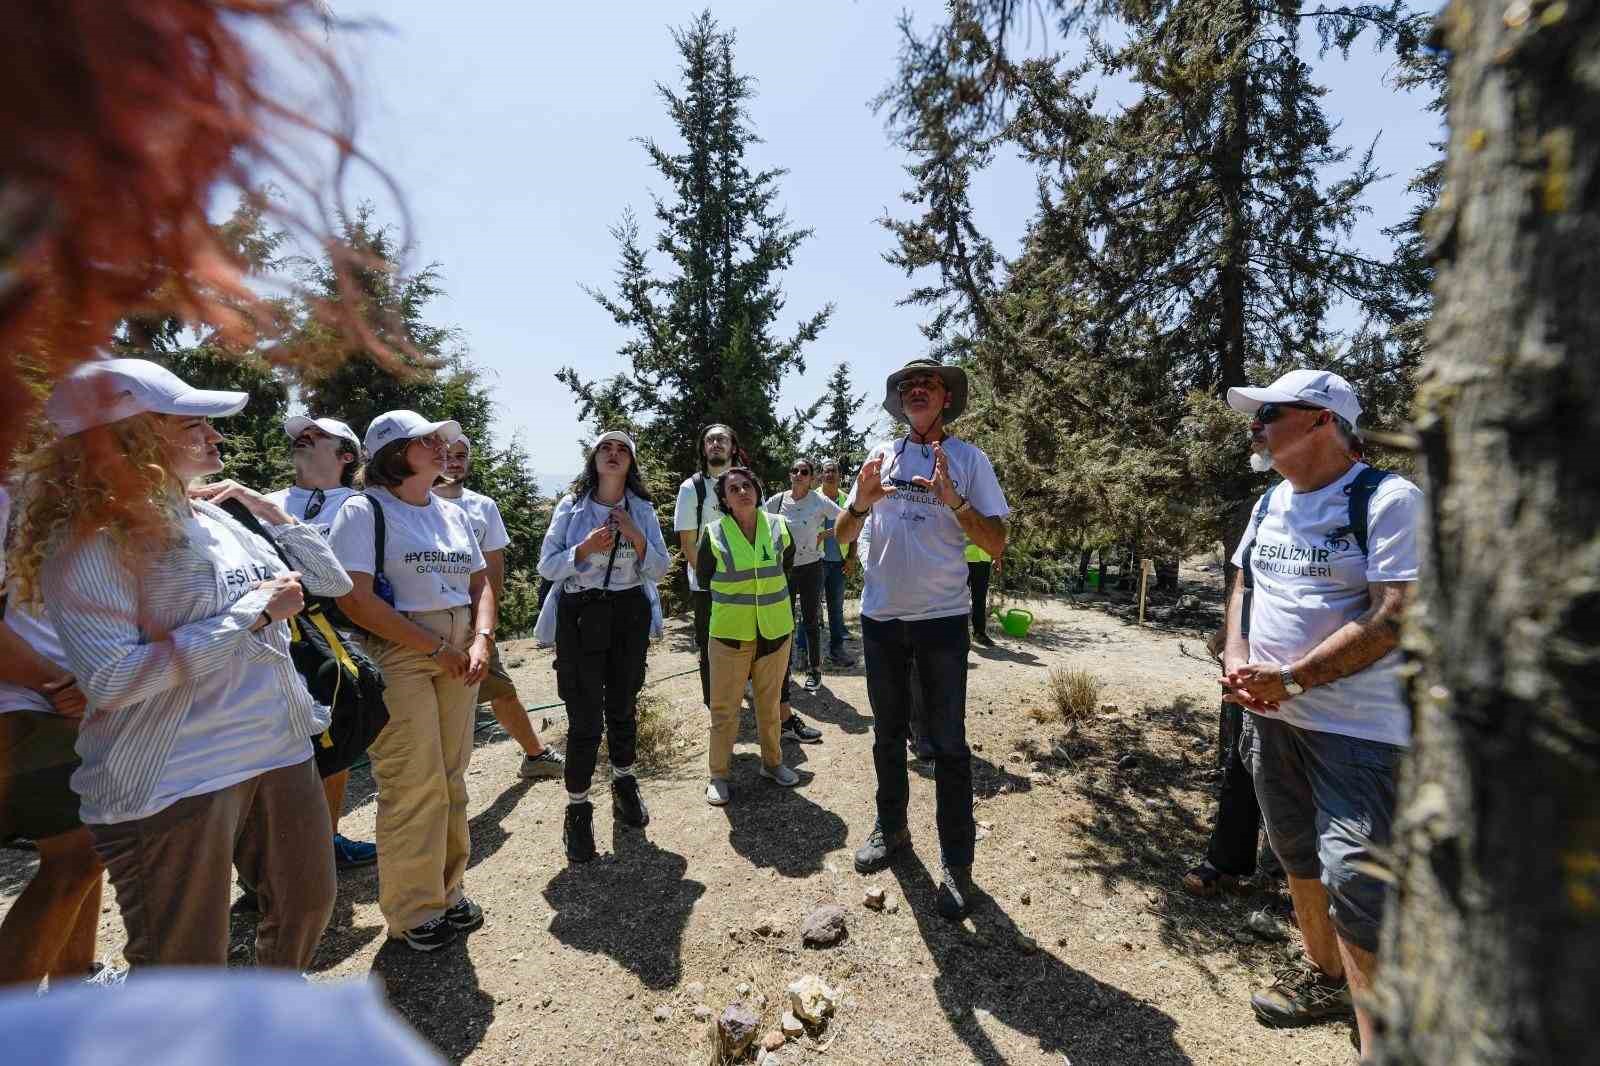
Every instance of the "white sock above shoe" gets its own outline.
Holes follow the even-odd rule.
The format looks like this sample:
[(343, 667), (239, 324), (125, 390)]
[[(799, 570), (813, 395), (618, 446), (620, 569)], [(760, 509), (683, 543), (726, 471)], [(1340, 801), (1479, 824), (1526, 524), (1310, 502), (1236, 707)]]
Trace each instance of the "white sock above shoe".
[(588, 789), (581, 793), (568, 793), (569, 804), (575, 805), (588, 802), (589, 794)]
[(631, 765), (627, 767), (622, 767), (612, 766), (612, 779), (616, 780), (627, 777), (633, 777), (633, 770)]

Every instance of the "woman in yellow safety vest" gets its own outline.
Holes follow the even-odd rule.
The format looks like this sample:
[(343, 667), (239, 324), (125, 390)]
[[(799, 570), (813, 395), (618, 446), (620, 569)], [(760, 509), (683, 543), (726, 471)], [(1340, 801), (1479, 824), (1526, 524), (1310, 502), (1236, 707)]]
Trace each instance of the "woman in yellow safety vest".
[(747, 680), (752, 681), (762, 762), (761, 776), (787, 788), (799, 784), (800, 776), (782, 762), (780, 734), (780, 697), (794, 625), (787, 578), (793, 567), (794, 543), (783, 517), (763, 511), (760, 482), (748, 468), (735, 465), (715, 480), (715, 490), (724, 515), (703, 527), (697, 550), (697, 580), (711, 595), (708, 649), (710, 669), (710, 779), (706, 792), (707, 803), (720, 806), (729, 802), (731, 754), (738, 730), (739, 709)]
[(995, 643), (986, 633), (987, 615), (987, 600), (991, 571), (998, 574), (1000, 563), (969, 539), (965, 548), (965, 556), (968, 566), (968, 582), (971, 592), (971, 622), (974, 641), (991, 648)]

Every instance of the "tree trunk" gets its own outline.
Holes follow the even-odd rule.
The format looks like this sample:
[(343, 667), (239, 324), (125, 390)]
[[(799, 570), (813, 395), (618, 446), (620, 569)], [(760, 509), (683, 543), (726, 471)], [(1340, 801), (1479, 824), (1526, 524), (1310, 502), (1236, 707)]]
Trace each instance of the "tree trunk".
[(1600, 616), (1600, 499), (1594, 471), (1600, 440), (1600, 2), (1454, 0), (1439, 22), (1451, 53), (1450, 155), (1444, 193), (1430, 230), (1443, 259), (1427, 365), (1416, 398), (1428, 511), (1423, 574), (1405, 645), (1421, 662), (1409, 688), (1416, 726), (1414, 748), (1403, 775), (1393, 857), (1397, 888), (1385, 931), (1378, 1008), (1386, 1030), (1378, 1050), (1380, 1063), (1460, 1065), (1600, 1062)]
[[(1247, 279), (1253, 268), (1249, 256), (1249, 217), (1245, 207), (1250, 110), (1250, 92), (1247, 64), (1241, 61), (1228, 81), (1216, 168), (1218, 187), (1226, 216), (1219, 278), (1220, 316), (1215, 384), (1218, 397), (1225, 398), (1228, 387), (1245, 385), (1246, 338), (1245, 295)], [(1258, 16), (1254, 3), (1245, 3), (1242, 10), (1242, 27), (1223, 44), (1230, 51), (1240, 40), (1248, 40), (1255, 33)]]

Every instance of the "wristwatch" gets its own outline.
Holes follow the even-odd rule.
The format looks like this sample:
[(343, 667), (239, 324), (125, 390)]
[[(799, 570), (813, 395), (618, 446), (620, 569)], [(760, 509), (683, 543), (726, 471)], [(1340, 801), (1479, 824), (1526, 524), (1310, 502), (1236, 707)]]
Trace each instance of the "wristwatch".
[(475, 636), (486, 637), (492, 644), (495, 639), (495, 634), (493, 630), (485, 629), (480, 629), (475, 631)]
[(1286, 665), (1281, 668), (1280, 677), (1286, 692), (1291, 696), (1298, 696), (1305, 691), (1304, 687), (1294, 679), (1292, 667)]
[(955, 514), (958, 515), (971, 508), (972, 507), (970, 499), (963, 497), (960, 504), (953, 509)]
[(870, 512), (870, 506), (867, 510), (857, 511), (853, 503), (849, 503), (846, 507), (851, 515), (860, 519), (867, 517)]

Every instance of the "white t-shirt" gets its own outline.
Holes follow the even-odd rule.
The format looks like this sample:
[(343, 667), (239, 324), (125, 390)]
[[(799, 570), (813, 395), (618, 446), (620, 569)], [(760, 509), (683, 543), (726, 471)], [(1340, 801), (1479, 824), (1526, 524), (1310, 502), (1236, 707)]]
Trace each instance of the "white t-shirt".
[(486, 552), (506, 549), (509, 544), (509, 536), (497, 504), (493, 499), (463, 487), (461, 497), (454, 499), (440, 497), (464, 510), (467, 514), (482, 551)]
[[(694, 483), (695, 478), (691, 476), (682, 483), (677, 497), (674, 514), (674, 531), (680, 533), (695, 530), (698, 543), (698, 531), (711, 522), (720, 520), (723, 514), (715, 489), (715, 478), (707, 476), (705, 480), (706, 495), (699, 522), (695, 522), (698, 496)], [(686, 563), (690, 591), (700, 591), (695, 570), (695, 560), (691, 558)]]
[[(914, 476), (931, 477), (934, 463), (931, 446), (924, 457), (923, 447), (902, 437), (876, 446), (866, 458), (886, 457), (880, 472), (885, 484), (894, 484), (897, 490), (871, 507), (858, 542), (864, 576), (863, 615), (879, 621), (941, 618), (970, 612), (965, 534), (955, 513), (930, 492), (911, 483)], [(1004, 518), (1011, 512), (986, 454), (966, 441), (952, 438), (940, 442), (957, 491), (983, 516)], [(859, 479), (847, 504), (856, 507)]]
[[(563, 586), (565, 591), (572, 592), (605, 587), (618, 591), (633, 588), (642, 584), (639, 572), (639, 556), (631, 540), (619, 535), (615, 543), (617, 549), (609, 584), (604, 583), (611, 550), (589, 555), (579, 573), (566, 579)], [(569, 540), (575, 543), (609, 519), (612, 509), (591, 498), (584, 503), (585, 516), (581, 522), (575, 514), (569, 528)]]
[[(25, 608), (18, 600), (13, 589), (9, 588), (5, 554), (0, 550), (0, 587), (6, 587), (9, 595), (3, 621), (18, 636), (42, 656), (70, 673), (66, 655), (54, 628), (49, 621)], [(26, 687), (0, 682), (0, 713), (21, 710), (53, 713), (54, 708), (44, 695)], [(4, 544), (9, 524), (11, 501), (7, 491), (0, 487), (0, 544)]]
[(374, 529), (370, 500), (382, 506), (385, 519), (385, 548), (384, 571), (394, 590), (396, 610), (411, 612), (443, 610), (470, 604), (469, 576), (487, 567), (467, 513), (452, 502), (430, 495), (427, 505), (417, 506), (404, 502), (382, 487), (367, 489), (368, 499), (354, 499), (341, 508), (330, 535), (331, 548), (346, 570), (374, 574)]
[(329, 534), (335, 518), (346, 500), (357, 493), (356, 489), (344, 486), (320, 490), (323, 494), (323, 504), (314, 516), (307, 518), (306, 513), (316, 490), (292, 486), (267, 495), (267, 499), (283, 509), (296, 519), (316, 527), (325, 535)]
[[(174, 735), (171, 750), (155, 788), (137, 818), (160, 810), (183, 798), (210, 793), (270, 771), (299, 763), (312, 756), (310, 740), (294, 730), (273, 665), (239, 656), (231, 669), (195, 678), (193, 704)], [(259, 562), (247, 552), (236, 534), (222, 522), (198, 512), (183, 524), (189, 540), (213, 559), (226, 586), (226, 606), (230, 606), (259, 583), (285, 570), (281, 561)], [(84, 820), (93, 820), (95, 812), (89, 811)]]
[(821, 561), (823, 551), (818, 535), (831, 527), (832, 521), (842, 512), (842, 508), (816, 491), (809, 492), (803, 500), (796, 501), (791, 491), (786, 491), (770, 497), (764, 506), (767, 512), (781, 514), (787, 521), (795, 547), (794, 566), (802, 566)]
[[(1417, 521), (1423, 495), (1414, 484), (1396, 475), (1384, 480), (1370, 499), (1368, 553), (1365, 559), (1350, 533), (1348, 487), (1365, 464), (1356, 463), (1342, 478), (1319, 490), (1297, 494), (1286, 480), (1270, 490), (1267, 514), (1258, 527), (1247, 529), (1232, 559), (1243, 567), (1245, 549), (1254, 535), (1256, 547), (1251, 560), (1254, 587), (1249, 628), (1250, 659), (1255, 663), (1290, 664), (1308, 653), (1339, 628), (1369, 609), (1369, 582), (1414, 582), (1418, 574)], [(1399, 650), (1395, 650), (1360, 672), (1284, 700), (1273, 717), (1302, 728), (1407, 746), (1410, 740), (1409, 714), (1401, 694)]]

